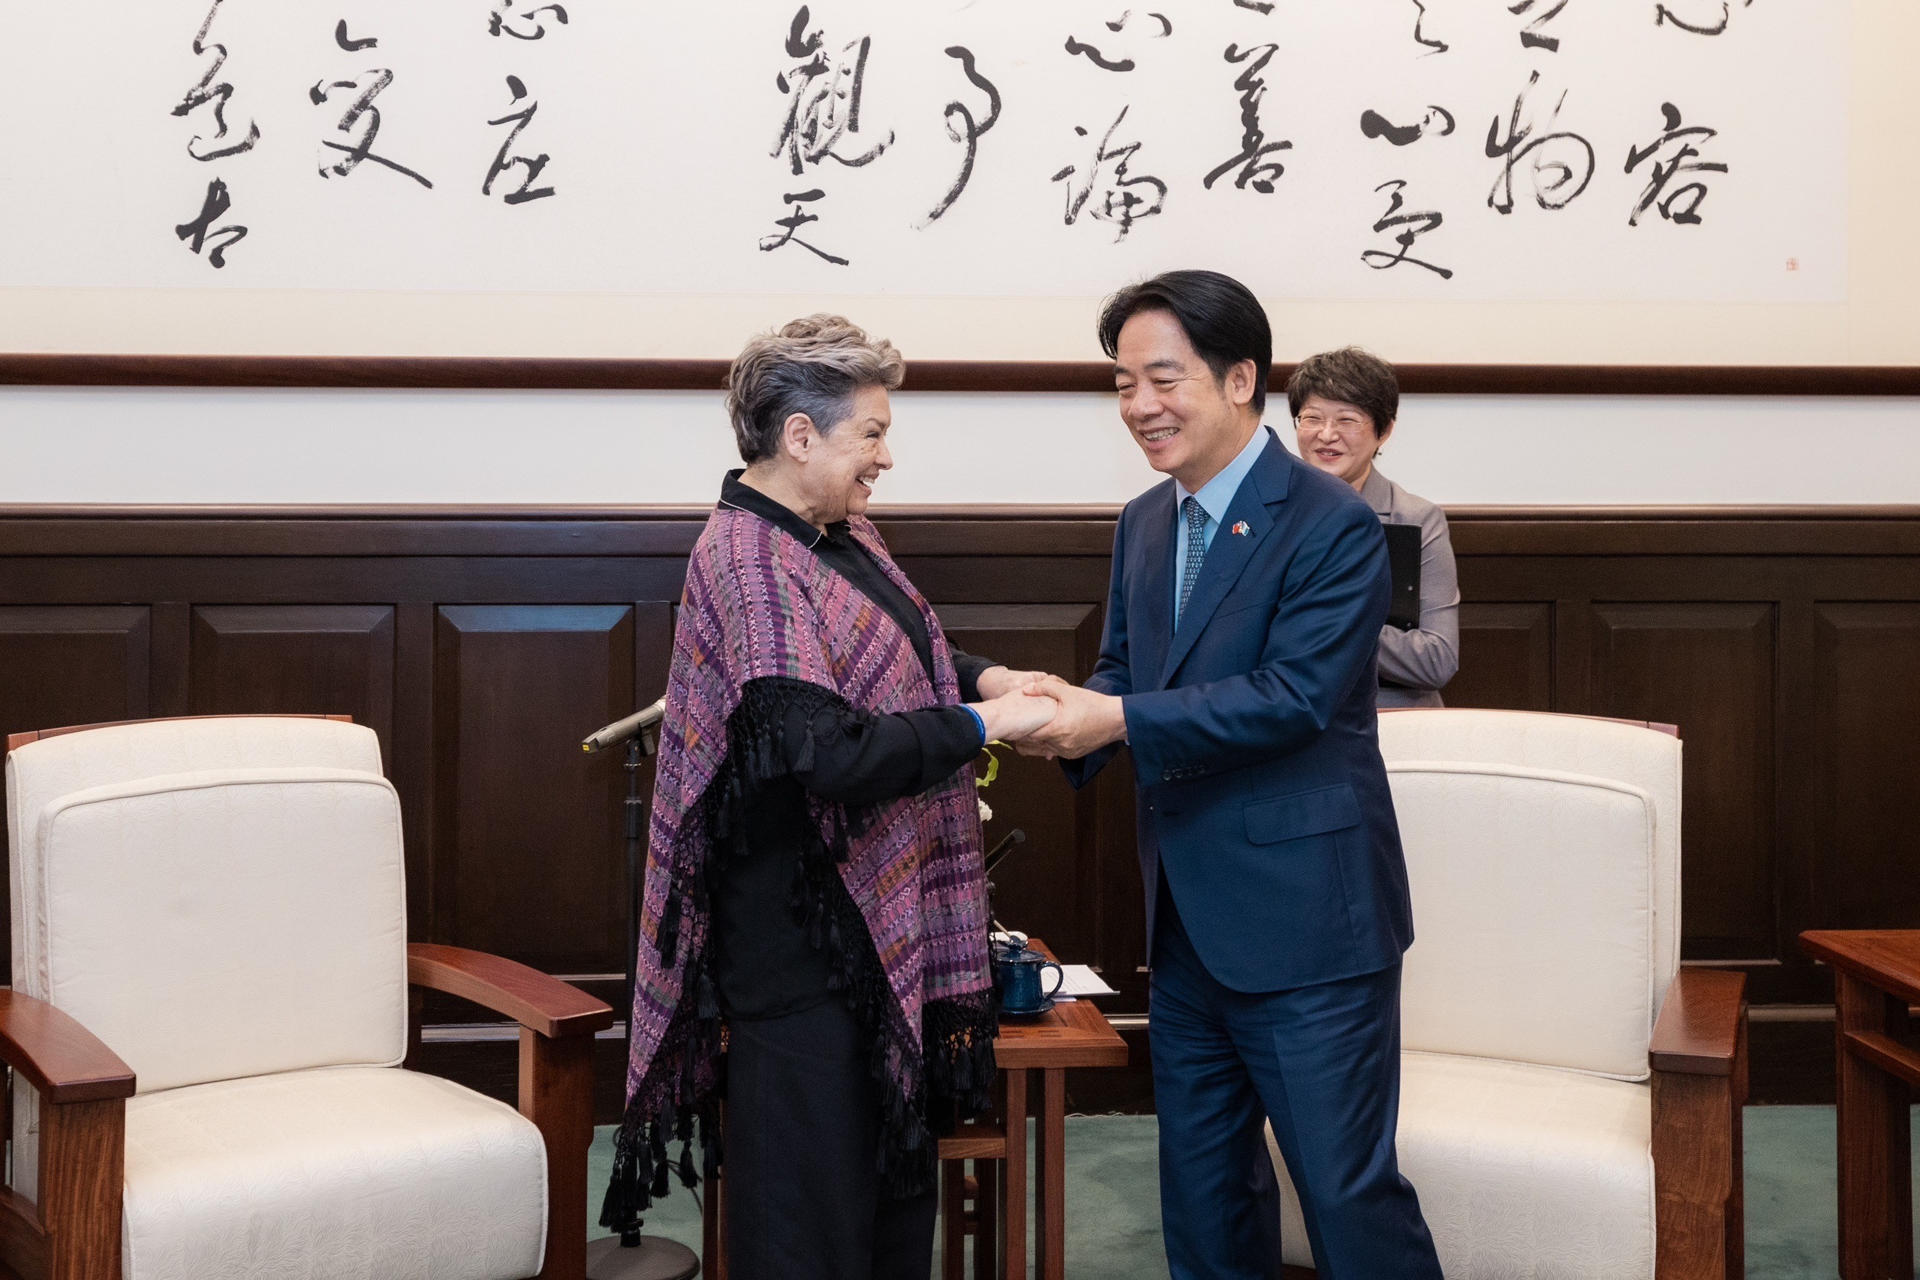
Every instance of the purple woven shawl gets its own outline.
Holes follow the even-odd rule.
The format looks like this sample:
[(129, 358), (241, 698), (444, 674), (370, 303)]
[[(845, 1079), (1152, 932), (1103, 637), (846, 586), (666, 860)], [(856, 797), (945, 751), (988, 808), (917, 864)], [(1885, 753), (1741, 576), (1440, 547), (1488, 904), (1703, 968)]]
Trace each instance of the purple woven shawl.
[[(724, 1035), (710, 971), (709, 875), (721, 873), (739, 810), (780, 750), (780, 717), (755, 691), (799, 682), (824, 700), (872, 714), (959, 703), (953, 660), (935, 614), (891, 559), (869, 520), (850, 519), (851, 533), (922, 613), (936, 667), (932, 683), (907, 636), (891, 617), (790, 535), (748, 511), (718, 508), (691, 555), (673, 649), (649, 834), (624, 1121), (602, 1223), (616, 1229), (668, 1189), (668, 1141), (683, 1141), (678, 1171), (688, 1186), (695, 1179), (690, 1143), (698, 1120), (709, 1174), (720, 1161), (713, 1107)], [(893, 1195), (917, 1194), (933, 1185), (935, 1127), (953, 1115), (984, 1109), (993, 1075), (994, 1012), (986, 948), (987, 908), (973, 770), (964, 766), (952, 779), (920, 795), (853, 810), (808, 796), (813, 832), (803, 833), (803, 868), (815, 945), (825, 947), (868, 1041), (882, 1099), (879, 1172)]]

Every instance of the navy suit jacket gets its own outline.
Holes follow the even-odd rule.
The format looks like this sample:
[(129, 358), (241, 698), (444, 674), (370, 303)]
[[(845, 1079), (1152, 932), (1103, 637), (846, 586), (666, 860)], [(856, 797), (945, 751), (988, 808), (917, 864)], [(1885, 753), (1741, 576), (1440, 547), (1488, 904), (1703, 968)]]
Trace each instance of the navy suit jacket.
[[(1209, 548), (1177, 631), (1172, 628), (1175, 564), (1175, 487), (1170, 479), (1128, 503), (1118, 522), (1101, 656), (1086, 687), (1122, 697), (1137, 785), (1138, 837), (1151, 947), (1158, 878), (1163, 872), (1197, 953), (1215, 979), (1243, 993), (1281, 990), (1374, 972), (1396, 963), (1413, 938), (1405, 862), (1377, 738), (1375, 652), (1392, 589), (1384, 539), (1377, 517), (1350, 486), (1295, 459), (1269, 432), (1267, 445), (1237, 492)], [(1083, 785), (1118, 749), (1114, 746), (1067, 765), (1074, 786)]]

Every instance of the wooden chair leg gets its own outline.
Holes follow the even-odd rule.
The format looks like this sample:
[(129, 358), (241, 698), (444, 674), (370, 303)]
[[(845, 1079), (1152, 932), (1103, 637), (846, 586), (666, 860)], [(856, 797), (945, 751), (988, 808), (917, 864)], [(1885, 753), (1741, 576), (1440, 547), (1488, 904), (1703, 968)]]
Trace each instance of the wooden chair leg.
[(974, 1280), (994, 1280), (998, 1273), (1000, 1211), (1000, 1178), (1001, 1162), (993, 1159), (975, 1160), (974, 1231)]
[(1914, 1254), (1911, 1200), (1910, 1118), (1913, 1090), (1902, 1080), (1859, 1056), (1848, 1043), (1854, 1037), (1879, 1037), (1896, 1042), (1904, 1040), (1909, 1020), (1905, 1003), (1863, 980), (1836, 968), (1836, 1109), (1839, 1270), (1843, 1280), (1912, 1275)]
[(941, 1269), (942, 1280), (963, 1280), (965, 1242), (968, 1222), (965, 1160), (943, 1160), (940, 1167), (941, 1199), (940, 1209), (942, 1250)]
[(33, 1241), (10, 1240), (6, 1243), (44, 1249), (42, 1274), (55, 1280), (121, 1280), (122, 1199), (125, 1174), (124, 1098), (99, 1101), (42, 1105), (38, 1210), (46, 1234)]
[(1739, 1027), (1734, 1071), (1725, 1077), (1655, 1070), (1652, 1081), (1652, 1142), (1656, 1203), (1656, 1280), (1737, 1280), (1744, 1276), (1743, 1111), (1746, 1094), (1746, 1031), (1744, 1017)]
[(518, 1109), (540, 1129), (547, 1154), (549, 1196), (547, 1245), (539, 1280), (585, 1280), (587, 1222), (587, 1158), (592, 1139), (592, 1036), (551, 1039), (524, 1027), (520, 1031)]

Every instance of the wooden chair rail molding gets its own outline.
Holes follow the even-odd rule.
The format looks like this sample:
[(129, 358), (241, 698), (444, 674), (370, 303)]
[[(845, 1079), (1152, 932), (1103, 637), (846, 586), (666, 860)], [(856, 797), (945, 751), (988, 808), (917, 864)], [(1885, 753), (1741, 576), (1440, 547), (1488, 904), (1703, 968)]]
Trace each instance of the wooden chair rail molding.
[[(613, 359), (300, 356), (201, 356), (140, 354), (0, 353), (0, 384), (89, 386), (366, 387), (519, 389), (718, 390), (724, 385), (727, 359)], [(1920, 366), (1695, 366), (1467, 364), (1401, 364), (1396, 367), (1402, 390), (1414, 394), (1606, 395), (1920, 395)], [(1111, 392), (1112, 366), (1101, 362), (911, 361), (906, 389), (917, 391)], [(1282, 388), (1294, 365), (1275, 363), (1269, 387)]]

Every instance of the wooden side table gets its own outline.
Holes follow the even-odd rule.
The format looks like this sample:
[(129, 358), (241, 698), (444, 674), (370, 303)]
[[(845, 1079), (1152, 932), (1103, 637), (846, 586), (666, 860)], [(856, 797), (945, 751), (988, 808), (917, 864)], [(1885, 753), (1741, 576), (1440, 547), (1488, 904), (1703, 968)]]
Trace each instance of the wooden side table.
[(1920, 930), (1802, 932), (1799, 940), (1803, 951), (1834, 969), (1836, 1004), (1838, 1215), (1841, 1280), (1912, 1280), (1913, 1266), (1909, 1111), (1913, 1086), (1920, 1085), (1920, 1054), (1908, 1043), (1909, 1007), (1920, 1001)]
[[(1037, 1274), (1047, 1280), (1064, 1280), (1064, 1151), (1065, 1073), (1067, 1068), (1124, 1066), (1128, 1056), (1125, 1043), (1088, 999), (1056, 1004), (1049, 1012), (1031, 1020), (1002, 1019), (995, 1042), (996, 1063), (1001, 1077), (1001, 1103), (996, 1123), (969, 1125), (940, 1142), (942, 1182), (943, 1280), (962, 1280), (964, 1237), (974, 1228), (976, 1280), (998, 1275), (1010, 1280), (1028, 1277), (1027, 1236), (1028, 1167), (1024, 1129), (1031, 1110), (1038, 1118), (1034, 1147)], [(966, 1213), (968, 1164), (973, 1168), (973, 1214)], [(1044, 943), (1034, 938), (1027, 945), (1053, 959)]]

